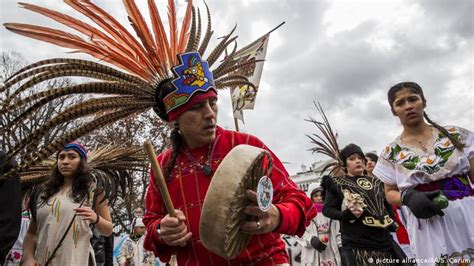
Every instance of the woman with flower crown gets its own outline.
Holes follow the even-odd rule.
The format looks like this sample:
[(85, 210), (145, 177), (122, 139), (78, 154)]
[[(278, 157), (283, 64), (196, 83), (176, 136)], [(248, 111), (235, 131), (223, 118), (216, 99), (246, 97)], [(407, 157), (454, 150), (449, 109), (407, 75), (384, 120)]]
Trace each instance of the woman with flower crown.
[(402, 133), (383, 150), (373, 173), (385, 183), (385, 191), (387, 199), (392, 204), (405, 205), (401, 208), (407, 212), (407, 228), (415, 258), (421, 261), (430, 263), (451, 261), (463, 258), (470, 262), (474, 261), (474, 220), (470, 217), (474, 211), (474, 193), (473, 189), (474, 171), (474, 135), (471, 131), (455, 126), (447, 126), (443, 127), (433, 122), (424, 111), (427, 103), (421, 87), (413, 82), (402, 82), (391, 87), (388, 93), (388, 99), (393, 115), (398, 117), (403, 127)]

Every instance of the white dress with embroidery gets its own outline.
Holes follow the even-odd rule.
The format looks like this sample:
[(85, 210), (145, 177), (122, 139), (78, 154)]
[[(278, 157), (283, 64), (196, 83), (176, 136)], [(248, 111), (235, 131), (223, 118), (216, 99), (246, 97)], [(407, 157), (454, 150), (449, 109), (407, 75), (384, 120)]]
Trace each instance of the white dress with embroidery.
[[(420, 148), (403, 146), (400, 137), (385, 148), (380, 157), (374, 170), (374, 174), (386, 184), (395, 185), (402, 191), (408, 188), (413, 188), (420, 184), (424, 184), (461, 174), (469, 173), (470, 169), (469, 159), (474, 158), (474, 133), (462, 128), (449, 126), (446, 129), (455, 137), (465, 144), (463, 151), (457, 150), (448, 138), (439, 133), (439, 131), (433, 128), (433, 137), (427, 147), (431, 147), (424, 151)], [(447, 256), (455, 258), (461, 256), (474, 258), (474, 196), (469, 196), (449, 202), (449, 206), (443, 210), (444, 216), (437, 216), (427, 219), (417, 219), (406, 206), (402, 207), (407, 215), (407, 229), (415, 258), (419, 260), (419, 264), (430, 264), (434, 265), (433, 261), (438, 258)], [(466, 181), (467, 185), (473, 187), (472, 183)]]
[[(339, 247), (341, 246), (340, 229), (339, 221), (330, 219), (322, 214), (322, 212), (318, 212), (316, 217), (311, 222), (306, 229), (304, 235), (296, 241), (302, 246), (301, 261), (301, 265), (337, 266), (341, 264), (341, 259), (339, 251)], [(311, 239), (315, 236), (321, 239), (325, 236), (329, 239), (326, 244), (326, 248), (323, 252), (319, 252), (311, 246)]]
[[(80, 203), (75, 202), (66, 194), (57, 193), (50, 198), (47, 204), (38, 205), (36, 221), (37, 227), (37, 244), (35, 257), (41, 265), (44, 265), (64, 234), (75, 213), (74, 209), (79, 207)], [(54, 256), (51, 265), (89, 265), (89, 254), (94, 258), (94, 254), (90, 241), (92, 234), (88, 220), (83, 220), (78, 216), (76, 216), (72, 225), (61, 245)], [(91, 204), (86, 200), (82, 207), (91, 207)]]
[(20, 263), (23, 257), (23, 244), (24, 238), (27, 232), (30, 221), (30, 213), (27, 211), (23, 211), (22, 214), (20, 232), (17, 239), (12, 248), (7, 256), (6, 264), (5, 265), (9, 266), (20, 265)]

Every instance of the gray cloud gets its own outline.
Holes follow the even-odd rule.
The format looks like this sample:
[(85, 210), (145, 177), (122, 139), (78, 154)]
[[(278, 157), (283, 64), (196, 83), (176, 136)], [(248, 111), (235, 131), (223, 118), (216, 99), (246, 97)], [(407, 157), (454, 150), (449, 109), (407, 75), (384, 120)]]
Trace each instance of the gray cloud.
[[(208, 4), (211, 9), (216, 36), (224, 36), (237, 22), (240, 47), (250, 42), (281, 22), (286, 21), (285, 25), (271, 35), (259, 93), (255, 110), (244, 112), (245, 122), (241, 129), (260, 138), (284, 161), (291, 162), (286, 166), (291, 174), (298, 171), (302, 163), (308, 164), (323, 157), (316, 157), (307, 150), (312, 147), (305, 135), (315, 132), (316, 128), (304, 120), (310, 116), (319, 117), (313, 105), (314, 99), (321, 102), (333, 126), (338, 132), (341, 146), (351, 142), (361, 145), (365, 151), (380, 150), (401, 132), (402, 128), (397, 118), (392, 115), (386, 99), (386, 92), (391, 85), (401, 81), (410, 80), (418, 82), (424, 89), (428, 102), (427, 111), (430, 116), (441, 124), (455, 124), (471, 129), (474, 121), (473, 104), (474, 43), (473, 38), (473, 2), (469, 0), (452, 1), (438, 0), (401, 1), (400, 9), (393, 10), (393, 15), (408, 9), (398, 21), (392, 21), (393, 17), (382, 18), (366, 17), (352, 27), (330, 34), (323, 19), (332, 6), (332, 1), (291, 0), (279, 1), (275, 0), (221, 1), (209, 0)], [(19, 51), (32, 61), (50, 57), (64, 56), (65, 49), (61, 49), (16, 35), (1, 29), (2, 40), (0, 49)], [(44, 25), (52, 22), (21, 9), (12, 1), (2, 3), (1, 21), (26, 21)], [(228, 90), (221, 93), (219, 124), (230, 129), (234, 128)], [(120, 1), (99, 2), (125, 23)], [(361, 1), (355, 13), (363, 14), (370, 9), (370, 1)], [(55, 10), (64, 10), (72, 14), (66, 5), (62, 3), (54, 6)], [(333, 21), (345, 20), (345, 17), (331, 17)], [(33, 1), (37, 3), (51, 5), (49, 1)], [(202, 13), (205, 15), (202, 3), (198, 3)], [(147, 1), (136, 1), (142, 5)]]

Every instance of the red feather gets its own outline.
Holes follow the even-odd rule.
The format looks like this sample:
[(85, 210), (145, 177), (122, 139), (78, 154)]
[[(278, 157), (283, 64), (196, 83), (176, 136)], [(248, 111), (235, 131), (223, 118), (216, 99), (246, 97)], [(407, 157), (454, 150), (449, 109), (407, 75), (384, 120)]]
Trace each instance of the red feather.
[(178, 50), (177, 53), (182, 53), (185, 51), (189, 38), (189, 32), (191, 20), (192, 8), (192, 0), (188, 0), (188, 2), (184, 19), (182, 23), (178, 46)]
[(152, 37), (147, 25), (140, 11), (134, 2), (134, 0), (123, 0), (124, 5), (129, 17), (129, 18), (136, 33), (140, 39), (152, 62), (155, 67), (155, 70), (158, 70), (159, 66), (158, 58), (156, 54), (156, 49), (155, 44)]
[(113, 64), (129, 71), (129, 72), (134, 73), (146, 80), (148, 80), (149, 76), (145, 76), (142, 69), (133, 62), (129, 61), (129, 60), (117, 58), (111, 59), (110, 52), (102, 48), (84, 41), (82, 38), (76, 35), (62, 31), (34, 25), (14, 23), (5, 23), (4, 26), (9, 30), (18, 34), (54, 44), (62, 47), (74, 49), (78, 52), (86, 53), (92, 56)]
[(168, 0), (168, 15), (170, 30), (170, 39), (171, 59), (172, 65), (176, 65), (177, 64), (177, 60), (176, 56), (177, 52), (177, 34), (178, 36), (177, 29), (176, 11), (175, 7), (174, 0)]
[(161, 59), (162, 66), (166, 71), (170, 65), (170, 55), (171, 53), (167, 36), (160, 16), (154, 0), (148, 0), (148, 5), (152, 26), (154, 32), (157, 51)]
[(142, 45), (118, 22), (110, 15), (102, 9), (94, 4), (87, 0), (80, 1), (76, 0), (64, 0), (64, 2), (76, 10), (89, 18), (93, 21), (114, 38), (117, 42), (121, 42), (132, 50), (136, 53), (136, 61), (147, 66), (148, 70), (146, 74), (151, 76), (153, 65), (149, 59)]
[(130, 51), (128, 47), (124, 46), (120, 43), (113, 40), (108, 36), (99, 30), (86, 23), (64, 14), (48, 9), (38, 6), (25, 3), (18, 3), (24, 8), (37, 13), (41, 14), (78, 31), (84, 34), (89, 38), (89, 42), (95, 45), (112, 50), (116, 54), (121, 57), (129, 58), (129, 60), (133, 60), (135, 56), (133, 51)]

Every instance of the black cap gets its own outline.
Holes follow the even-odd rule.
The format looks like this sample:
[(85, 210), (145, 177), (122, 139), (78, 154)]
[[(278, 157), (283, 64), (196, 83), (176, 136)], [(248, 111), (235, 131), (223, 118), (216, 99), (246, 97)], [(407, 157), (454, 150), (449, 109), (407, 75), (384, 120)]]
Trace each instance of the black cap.
[(342, 149), (340, 153), (341, 155), (341, 159), (344, 164), (345, 166), (347, 158), (353, 154), (359, 154), (365, 161), (365, 156), (362, 150), (358, 145), (352, 143), (350, 144), (349, 144)]

